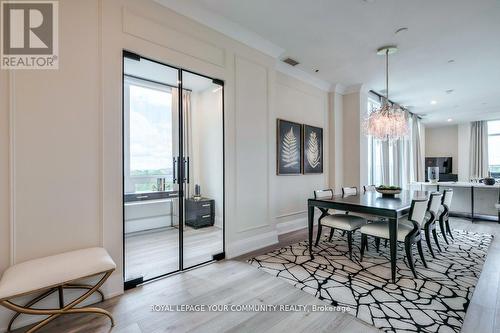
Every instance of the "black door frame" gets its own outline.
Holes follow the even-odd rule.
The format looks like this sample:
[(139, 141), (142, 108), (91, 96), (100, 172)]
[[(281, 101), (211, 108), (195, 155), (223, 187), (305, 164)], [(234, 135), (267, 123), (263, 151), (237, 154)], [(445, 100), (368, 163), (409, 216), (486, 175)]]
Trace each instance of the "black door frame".
[[(204, 265), (211, 262), (221, 260), (225, 258), (225, 168), (225, 90), (224, 81), (180, 67), (167, 64), (157, 60), (146, 57), (124, 49), (122, 53), (122, 149), (122, 222), (123, 226), (122, 237), (123, 265), (123, 278), (125, 290), (133, 288), (143, 283), (151, 281)], [(125, 164), (124, 158), (125, 136), (124, 107), (125, 103), (124, 98), (124, 82), (126, 75), (124, 69), (125, 58), (127, 58), (139, 61), (143, 59), (175, 69), (178, 73), (178, 87), (179, 91), (183, 91), (182, 73), (185, 72), (200, 76), (212, 80), (213, 83), (221, 86), (222, 90), (222, 143), (223, 161), (222, 176), (223, 180), (222, 193), (222, 253), (214, 254), (213, 259), (185, 268), (183, 259), (183, 248), (184, 204), (185, 169), (184, 165), (183, 136), (184, 133), (182, 96), (180, 95), (178, 99), (178, 117), (179, 121), (178, 128), (179, 152), (176, 163), (179, 205), (179, 267), (177, 270), (160, 275), (152, 278), (144, 279), (140, 278), (127, 281), (125, 279), (125, 201), (126, 201), (124, 192), (125, 184)]]

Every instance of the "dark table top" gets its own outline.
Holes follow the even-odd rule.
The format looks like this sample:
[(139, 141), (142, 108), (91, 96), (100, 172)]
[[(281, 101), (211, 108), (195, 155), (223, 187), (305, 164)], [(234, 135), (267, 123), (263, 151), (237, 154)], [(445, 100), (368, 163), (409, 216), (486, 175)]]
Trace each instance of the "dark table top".
[(309, 199), (309, 204), (315, 206), (327, 208), (342, 209), (342, 210), (366, 213), (383, 216), (392, 217), (398, 217), (407, 214), (411, 205), (412, 200), (418, 198), (428, 198), (430, 192), (426, 191), (410, 191), (406, 190), (395, 196), (394, 198), (390, 197), (383, 197), (381, 194), (374, 191), (370, 191), (356, 195), (342, 197), (341, 195), (336, 196), (332, 199)]

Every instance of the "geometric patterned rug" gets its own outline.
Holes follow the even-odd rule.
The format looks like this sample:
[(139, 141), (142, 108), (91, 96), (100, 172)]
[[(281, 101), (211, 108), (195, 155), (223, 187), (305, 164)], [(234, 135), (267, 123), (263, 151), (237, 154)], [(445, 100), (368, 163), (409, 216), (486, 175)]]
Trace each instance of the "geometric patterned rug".
[(439, 239), (443, 252), (439, 253), (435, 247), (436, 260), (432, 258), (424, 241), (423, 247), (428, 269), (423, 266), (414, 245), (415, 266), (418, 278), (416, 280), (407, 265), (402, 244), (398, 244), (397, 279), (395, 284), (390, 282), (390, 275), (389, 247), (385, 248), (382, 241), (378, 254), (373, 241), (369, 236), (369, 250), (365, 252), (363, 262), (359, 262), (360, 232), (353, 234), (353, 259), (349, 260), (346, 239), (337, 230), (330, 243), (326, 231), (317, 248), (313, 246), (315, 259), (311, 260), (308, 254), (307, 241), (299, 242), (248, 260), (249, 263), (292, 284), (296, 287), (334, 306), (345, 306), (350, 308), (349, 313), (370, 324), (386, 332), (460, 332), (466, 312), (483, 266), (493, 236), (459, 230), (453, 230), (455, 240), (446, 245), (444, 239)]

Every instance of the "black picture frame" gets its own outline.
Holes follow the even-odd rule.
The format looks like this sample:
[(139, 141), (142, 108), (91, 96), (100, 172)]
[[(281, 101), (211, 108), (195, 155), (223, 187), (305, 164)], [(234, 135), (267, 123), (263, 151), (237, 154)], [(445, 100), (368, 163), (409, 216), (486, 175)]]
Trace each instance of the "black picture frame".
[(298, 175), (302, 174), (302, 134), (303, 128), (301, 124), (281, 119), (277, 119), (277, 130), (276, 135), (277, 139), (276, 164), (276, 171), (277, 175)]
[(303, 127), (303, 158), (302, 156), (303, 165), (302, 169), (304, 174), (323, 174), (323, 128), (313, 126), (304, 124)]

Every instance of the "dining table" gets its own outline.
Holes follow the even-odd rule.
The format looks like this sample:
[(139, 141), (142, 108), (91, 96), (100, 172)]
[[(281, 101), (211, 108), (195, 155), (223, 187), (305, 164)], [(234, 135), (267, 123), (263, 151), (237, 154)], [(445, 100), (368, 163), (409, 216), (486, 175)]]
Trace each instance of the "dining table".
[(313, 235), (315, 208), (320, 208), (324, 210), (333, 209), (347, 212), (366, 214), (372, 216), (376, 219), (377, 217), (384, 218), (388, 220), (390, 250), (391, 272), (392, 283), (396, 282), (397, 239), (398, 220), (407, 215), (408, 215), (411, 205), (413, 199), (429, 198), (430, 191), (418, 191), (404, 190), (392, 197), (385, 196), (375, 191), (368, 191), (354, 195), (335, 195), (330, 199), (320, 199), (312, 198), (308, 199), (308, 246), (311, 259), (314, 259), (313, 248)]

